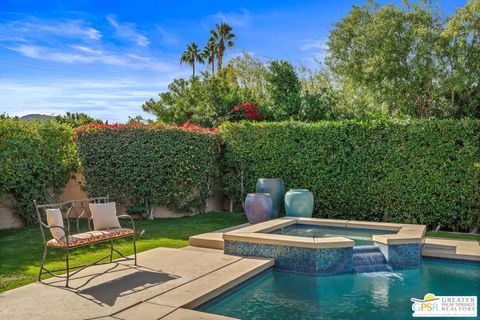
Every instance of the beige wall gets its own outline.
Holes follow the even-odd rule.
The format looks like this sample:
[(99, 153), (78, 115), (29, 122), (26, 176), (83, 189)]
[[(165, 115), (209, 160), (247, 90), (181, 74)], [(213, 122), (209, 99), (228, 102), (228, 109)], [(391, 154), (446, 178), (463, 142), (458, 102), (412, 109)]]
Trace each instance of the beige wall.
[[(86, 199), (87, 195), (83, 189), (83, 183), (84, 179), (83, 175), (79, 173), (74, 173), (60, 196), (60, 201), (67, 201), (77, 199)], [(11, 208), (0, 200), (0, 229), (15, 228), (21, 227), (25, 225), (23, 218), (16, 214), (15, 210)], [(207, 205), (206, 212), (216, 211), (220, 211), (224, 210), (224, 197), (221, 191), (221, 181), (219, 180), (214, 187), (213, 193), (213, 197), (207, 200)], [(163, 206), (158, 206), (153, 208), (153, 214), (154, 218), (166, 218), (196, 215), (199, 212), (174, 212)], [(79, 207), (73, 208), (70, 216), (75, 217), (81, 214), (83, 208)], [(117, 207), (118, 214), (126, 214), (126, 208), (122, 206)], [(85, 215), (90, 216), (88, 209)], [(96, 195), (99, 196), (107, 196), (105, 195)]]
[(11, 208), (7, 205), (1, 202), (0, 203), (0, 230), (2, 229), (17, 228), (24, 226), (25, 224), (24, 220), (20, 216), (16, 214), (15, 210)]

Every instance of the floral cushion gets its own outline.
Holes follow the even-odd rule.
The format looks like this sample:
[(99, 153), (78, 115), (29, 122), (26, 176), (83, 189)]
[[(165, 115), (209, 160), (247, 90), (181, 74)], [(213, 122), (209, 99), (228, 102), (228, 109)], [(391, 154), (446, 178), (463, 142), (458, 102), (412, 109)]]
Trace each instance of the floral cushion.
[[(77, 234), (69, 236), (68, 243), (69, 247), (79, 246), (94, 243), (100, 241), (113, 239), (128, 236), (133, 234), (133, 230), (126, 228), (113, 228), (115, 229), (101, 230), (91, 231)], [(65, 237), (59, 240), (52, 239), (47, 242), (47, 245), (53, 247), (67, 247), (67, 242)]]

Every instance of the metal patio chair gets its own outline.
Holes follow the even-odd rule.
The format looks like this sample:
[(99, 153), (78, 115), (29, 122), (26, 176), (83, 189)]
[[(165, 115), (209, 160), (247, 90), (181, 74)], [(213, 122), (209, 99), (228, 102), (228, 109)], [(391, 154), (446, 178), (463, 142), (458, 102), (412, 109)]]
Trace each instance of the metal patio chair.
[[(134, 260), (134, 264), (137, 265), (136, 239), (134, 219), (128, 215), (122, 215), (118, 216), (119, 220), (123, 218), (129, 218), (133, 228), (120, 228), (104, 230), (92, 230), (91, 223), (92, 217), (87, 218), (89, 231), (85, 232), (80, 232), (80, 220), (85, 214), (89, 203), (107, 203), (109, 199), (108, 196), (79, 200), (75, 200), (58, 203), (38, 205), (34, 199), (34, 201), (43, 242), (44, 251), (42, 257), (38, 280), (40, 283), (43, 274), (49, 274), (53, 276), (66, 279), (66, 287), (69, 287), (69, 280), (73, 275), (90, 266), (111, 263), (113, 260), (113, 251), (117, 252), (123, 258), (115, 261)], [(110, 242), (110, 254), (87, 264), (73, 267), (69, 265), (69, 252), (74, 249), (108, 241)], [(48, 249), (56, 249), (65, 250), (65, 259), (66, 267), (63, 269), (49, 270), (44, 266), (47, 255)], [(134, 257), (132, 258), (127, 257), (113, 247), (113, 240), (131, 237), (133, 241)], [(58, 209), (61, 211), (64, 222), (64, 227), (58, 226), (49, 226), (46, 217), (46, 209)], [(71, 228), (69, 214), (73, 208), (79, 205), (81, 206), (82, 212), (76, 219), (76, 233), (72, 233)], [(65, 236), (59, 240), (52, 237), (47, 241), (47, 235), (51, 233), (44, 229), (59, 228), (65, 232)], [(74, 268), (79, 270), (71, 272)], [(60, 273), (66, 271), (66, 275)], [(107, 258), (110, 261), (104, 262)]]

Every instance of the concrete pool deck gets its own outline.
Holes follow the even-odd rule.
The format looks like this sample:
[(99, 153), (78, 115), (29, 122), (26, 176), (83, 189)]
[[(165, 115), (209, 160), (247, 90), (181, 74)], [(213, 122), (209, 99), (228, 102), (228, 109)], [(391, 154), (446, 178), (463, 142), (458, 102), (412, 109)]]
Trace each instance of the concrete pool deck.
[(187, 247), (182, 249), (157, 248), (138, 254), (138, 266), (134, 266), (130, 261), (89, 267), (72, 277), (71, 288), (64, 288), (64, 279), (50, 278), (41, 283), (35, 283), (11, 290), (0, 294), (0, 319), (18, 320), (16, 319), (119, 319), (123, 320), (144, 319), (201, 319), (210, 320), (233, 319), (190, 310), (274, 265), (273, 259), (259, 258), (248, 258), (226, 255), (220, 250)]

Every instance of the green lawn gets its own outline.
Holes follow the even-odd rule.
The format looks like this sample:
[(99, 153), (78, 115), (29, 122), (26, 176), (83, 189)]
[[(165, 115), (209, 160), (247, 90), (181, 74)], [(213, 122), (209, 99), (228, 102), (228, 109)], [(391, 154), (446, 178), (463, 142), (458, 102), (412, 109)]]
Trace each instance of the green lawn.
[(449, 238), (453, 239), (470, 240), (475, 240), (479, 242), (480, 244), (480, 234), (457, 233), (454, 233), (442, 231), (435, 232), (433, 231), (428, 231), (426, 234), (427, 237), (432, 237)]
[[(143, 237), (137, 241), (137, 252), (143, 251), (158, 247), (180, 248), (188, 245), (189, 236), (216, 230), (248, 222), (245, 215), (237, 213), (222, 213), (218, 212), (198, 215), (192, 217), (159, 219), (151, 221), (146, 220), (136, 221), (137, 232), (145, 230)], [(31, 283), (37, 280), (41, 256), (43, 250), (39, 226), (0, 231), (0, 292)], [(74, 249), (70, 265), (78, 265), (88, 263), (105, 255), (109, 254), (109, 243)], [(46, 265), (49, 269), (64, 268), (64, 250), (49, 250), (47, 261), (51, 261)], [(116, 246), (123, 254), (133, 254), (131, 239), (120, 239), (115, 241)], [(130, 222), (122, 220), (125, 224)]]

